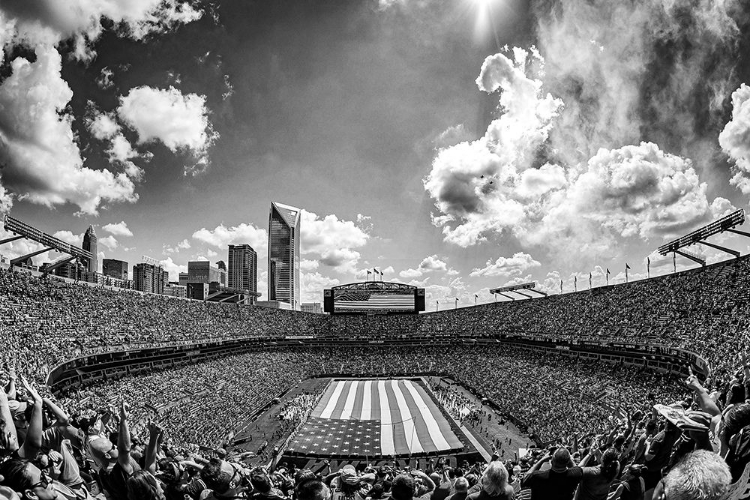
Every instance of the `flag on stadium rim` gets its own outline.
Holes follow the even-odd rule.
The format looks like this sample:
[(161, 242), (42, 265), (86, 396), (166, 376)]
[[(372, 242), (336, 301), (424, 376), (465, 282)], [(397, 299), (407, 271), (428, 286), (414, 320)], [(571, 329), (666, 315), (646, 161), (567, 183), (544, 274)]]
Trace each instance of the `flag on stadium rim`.
[(299, 431), (289, 446), (289, 450), (305, 454), (334, 455), (405, 455), (462, 448), (463, 444), (453, 432), (450, 425), (422, 384), (411, 380), (339, 380), (331, 382), (308, 420)]

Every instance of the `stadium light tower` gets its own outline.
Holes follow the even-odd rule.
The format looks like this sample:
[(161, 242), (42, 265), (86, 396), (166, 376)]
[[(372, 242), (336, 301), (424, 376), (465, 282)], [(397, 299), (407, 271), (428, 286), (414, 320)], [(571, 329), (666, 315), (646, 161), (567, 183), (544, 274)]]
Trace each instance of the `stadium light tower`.
[(534, 292), (542, 296), (547, 296), (547, 293), (535, 289), (537, 283), (533, 282), (523, 283), (524, 284), (512, 285), (488, 290), (493, 294), (499, 294), (514, 301), (516, 298), (511, 295), (506, 294), (509, 293), (515, 293), (530, 299), (535, 297), (521, 292), (518, 290), (525, 290), (530, 292)]
[(707, 262), (701, 257), (691, 252), (684, 250), (684, 248), (697, 243), (711, 247), (738, 257), (740, 256), (740, 252), (712, 243), (705, 241), (709, 237), (726, 231), (748, 237), (750, 237), (750, 233), (734, 229), (735, 227), (743, 224), (745, 220), (745, 216), (744, 209), (740, 209), (728, 215), (710, 223), (686, 235), (676, 239), (659, 247), (658, 251), (660, 255), (665, 256), (669, 253), (673, 253), (673, 259), (678, 254), (705, 266)]

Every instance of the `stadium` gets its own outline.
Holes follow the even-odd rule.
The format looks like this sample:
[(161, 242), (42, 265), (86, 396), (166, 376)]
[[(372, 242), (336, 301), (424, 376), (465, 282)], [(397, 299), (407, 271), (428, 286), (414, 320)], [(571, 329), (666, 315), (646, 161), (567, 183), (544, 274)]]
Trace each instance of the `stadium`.
[[(14, 398), (17, 372), (33, 379), (23, 382), (28, 396), (46, 406), (44, 434), (35, 403), (19, 414), (19, 405), (1, 401), (6, 419), (25, 431), (23, 453), (31, 440), (41, 445), (51, 428), (74, 441), (85, 433), (90, 460), (79, 463), (89, 490), (107, 491), (107, 460), (93, 443), (104, 439), (108, 446), (132, 453), (158, 442), (167, 453), (157, 467), (169, 469), (169, 457), (180, 457), (189, 470), (181, 481), (205, 480), (209, 464), (234, 463), (249, 475), (260, 466), (291, 494), (294, 481), (290, 471), (334, 471), (350, 464), (363, 475), (375, 470), (436, 470), (469, 472), (494, 459), (529, 470), (542, 449), (566, 447), (581, 461), (582, 450), (618, 446), (623, 454), (636, 452), (632, 436), (646, 436), (648, 422), (661, 406), (683, 401), (661, 425), (707, 429), (708, 422), (692, 414), (689, 405), (701, 403), (700, 391), (716, 392), (718, 404), (736, 406), (750, 363), (737, 366), (737, 353), (746, 352), (750, 341), (750, 257), (746, 256), (650, 279), (570, 293), (419, 314), (424, 308), (424, 291), (397, 283), (350, 284), (325, 292), (331, 314), (315, 314), (229, 303), (180, 299), (79, 282), (12, 266), (0, 268), (0, 306), (3, 312), (4, 366)], [(745, 217), (734, 214), (734, 223), (715, 223), (688, 235), (686, 245), (741, 224)], [(738, 481), (749, 456), (738, 450), (733, 469)], [(681, 251), (680, 239), (665, 247), (668, 251)], [(27, 237), (47, 238), (27, 230)]]
[(750, 0), (329, 0), (0, 0), (0, 500), (750, 500), (750, 233), (745, 219), (750, 200)]

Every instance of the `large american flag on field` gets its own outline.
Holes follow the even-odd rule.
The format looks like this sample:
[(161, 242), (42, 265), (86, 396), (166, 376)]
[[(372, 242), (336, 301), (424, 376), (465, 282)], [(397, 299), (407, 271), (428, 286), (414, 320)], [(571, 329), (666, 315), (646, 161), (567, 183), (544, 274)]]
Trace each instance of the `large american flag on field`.
[(422, 383), (412, 380), (335, 380), (330, 383), (316, 408), (290, 444), (288, 450), (305, 454), (334, 455), (388, 456), (461, 449), (462, 444)]

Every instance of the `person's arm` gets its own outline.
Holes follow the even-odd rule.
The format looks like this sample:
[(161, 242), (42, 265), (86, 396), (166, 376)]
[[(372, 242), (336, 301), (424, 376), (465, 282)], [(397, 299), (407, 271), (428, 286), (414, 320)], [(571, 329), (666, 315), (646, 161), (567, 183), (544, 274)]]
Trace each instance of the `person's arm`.
[(69, 417), (66, 412), (56, 405), (53, 401), (48, 398), (43, 398), (43, 402), (55, 417), (58, 425), (69, 425)]
[(17, 395), (16, 384), (17, 376), (14, 368), (9, 368), (9, 381), (5, 387), (5, 391), (8, 399), (16, 399)]
[(621, 482), (617, 487), (617, 488), (614, 492), (610, 493), (607, 499), (608, 500), (618, 500), (624, 491), (624, 483)]
[(134, 473), (130, 458), (132, 444), (128, 420), (128, 404), (123, 400), (120, 407), (120, 416), (118, 438), (117, 448), (118, 452), (118, 458), (117, 460), (122, 469), (128, 474)]
[(657, 440), (657, 439), (661, 433), (660, 433), (655, 436), (651, 442), (647, 447), (646, 452), (644, 458), (646, 463), (647, 462), (651, 461), (655, 456), (658, 451), (659, 447), (661, 446), (662, 440)]
[(527, 480), (531, 478), (534, 472), (538, 471), (544, 463), (550, 461), (553, 456), (548, 453), (535, 463), (526, 473), (522, 479), (522, 486), (525, 487)]
[(8, 398), (5, 391), (0, 391), (0, 418), (4, 425), (0, 430), (4, 434), (0, 437), (0, 441), (7, 450), (13, 452), (18, 449), (18, 443), (16, 430), (8, 402)]
[(149, 423), (149, 442), (145, 456), (144, 469), (153, 474), (156, 472), (156, 455), (158, 444), (162, 431), (160, 427), (153, 423)]
[(745, 402), (750, 404), (750, 359), (745, 353), (741, 353), (740, 358), (742, 364), (743, 370), (743, 383), (745, 390)]
[(696, 376), (692, 374), (692, 370), (690, 370), (690, 376), (686, 379), (685, 383), (688, 388), (694, 391), (695, 398), (702, 410), (713, 416), (720, 414), (721, 412), (717, 405), (711, 398), (709, 393), (705, 390)]
[(22, 376), (21, 381), (26, 391), (33, 400), (33, 406), (29, 422), (27, 434), (20, 452), (21, 457), (27, 459), (33, 458), (41, 447), (42, 443), (42, 408), (43, 402), (41, 397), (37, 391), (30, 385), (26, 378)]
[(429, 476), (423, 472), (418, 470), (412, 470), (411, 473), (415, 476), (420, 477), (427, 488), (427, 491), (424, 493), (430, 492), (434, 490), (436, 486), (435, 484)]
[(578, 465), (583, 468), (587, 466), (590, 461), (595, 457), (597, 451), (593, 445), (589, 450), (588, 454), (582, 459)]
[(334, 478), (339, 476), (340, 475), (340, 471), (336, 472), (331, 473), (324, 477), (323, 482), (329, 487), (331, 483)]

